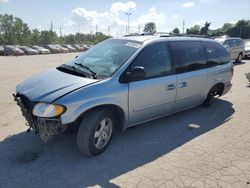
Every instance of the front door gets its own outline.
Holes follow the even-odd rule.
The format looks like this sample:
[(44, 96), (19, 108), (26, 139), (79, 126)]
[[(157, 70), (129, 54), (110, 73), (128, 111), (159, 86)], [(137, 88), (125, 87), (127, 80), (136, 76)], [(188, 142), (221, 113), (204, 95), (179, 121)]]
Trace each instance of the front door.
[(129, 119), (130, 125), (136, 124), (145, 121), (152, 119), (171, 113), (175, 99), (176, 93), (176, 87), (177, 81), (176, 77), (173, 73), (173, 71), (167, 46), (164, 42), (158, 42), (146, 46), (134, 60), (131, 64), (130, 68), (137, 66), (141, 66), (145, 68), (146, 75), (145, 79), (137, 81), (133, 81), (129, 83)]

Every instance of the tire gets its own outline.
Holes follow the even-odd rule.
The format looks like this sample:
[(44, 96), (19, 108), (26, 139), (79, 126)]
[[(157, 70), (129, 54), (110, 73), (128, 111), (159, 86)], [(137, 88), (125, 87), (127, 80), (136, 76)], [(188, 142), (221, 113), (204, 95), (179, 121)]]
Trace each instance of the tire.
[(236, 61), (237, 63), (241, 63), (242, 61), (243, 56), (241, 52), (238, 56), (237, 60)]
[(211, 88), (204, 102), (203, 101), (203, 106), (206, 107), (210, 107), (211, 106), (215, 96), (218, 95), (219, 95), (219, 86), (218, 88), (215, 84), (215, 86)]
[(83, 119), (78, 130), (77, 137), (77, 145), (80, 152), (86, 155), (91, 156), (95, 156), (100, 154), (105, 151), (108, 146), (110, 143), (113, 135), (114, 129), (114, 119), (112, 115), (109, 111), (105, 111), (104, 109), (98, 109), (100, 110), (95, 110), (87, 114)]

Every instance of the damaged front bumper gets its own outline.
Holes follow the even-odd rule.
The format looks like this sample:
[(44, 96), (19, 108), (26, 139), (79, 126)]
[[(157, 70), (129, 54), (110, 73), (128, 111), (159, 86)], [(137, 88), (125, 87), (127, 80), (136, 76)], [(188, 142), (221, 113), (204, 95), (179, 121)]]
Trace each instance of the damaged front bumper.
[(41, 139), (46, 142), (46, 141), (50, 140), (53, 135), (61, 133), (66, 129), (66, 125), (62, 125), (61, 119), (60, 117), (52, 118), (43, 118), (35, 116), (32, 113), (35, 103), (31, 102), (28, 98), (23, 95), (17, 94), (13, 94), (14, 98), (14, 99), (19, 107), (20, 107), (22, 114), (25, 118), (27, 122), (26, 125), (30, 128), (26, 131), (29, 132), (32, 130), (37, 134), (39, 134)]

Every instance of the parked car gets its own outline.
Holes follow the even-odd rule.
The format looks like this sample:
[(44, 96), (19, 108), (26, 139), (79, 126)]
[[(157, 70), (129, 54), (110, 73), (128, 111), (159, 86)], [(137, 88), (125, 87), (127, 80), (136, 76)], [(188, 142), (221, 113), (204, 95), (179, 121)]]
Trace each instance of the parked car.
[(250, 81), (250, 72), (245, 74), (247, 79), (248, 79), (249, 83)]
[(90, 49), (91, 47), (88, 45), (82, 45), (80, 46), (84, 48), (84, 51), (86, 51)]
[(250, 41), (246, 41), (248, 42), (245, 42), (245, 53), (244, 58), (250, 58)]
[(0, 46), (0, 55), (4, 55), (4, 47), (2, 46)]
[(43, 47), (35, 45), (31, 46), (31, 47), (39, 52), (39, 54), (50, 54), (50, 50), (47, 49)]
[(46, 46), (50, 51), (52, 53), (61, 53), (61, 49), (59, 48), (55, 45), (48, 45)]
[(227, 49), (231, 56), (234, 61), (235, 59), (235, 61), (240, 63), (241, 62), (243, 57), (244, 57), (245, 48), (244, 45), (244, 41), (240, 38), (230, 38), (220, 37), (222, 38), (218, 38), (214, 39), (216, 40), (222, 44), (223, 44), (223, 46)]
[(84, 50), (84, 48), (79, 45), (73, 45), (76, 49), (78, 52), (83, 52)]
[(6, 45), (8, 46), (4, 46), (4, 54), (5, 56), (10, 55), (16, 55), (16, 56), (20, 55), (24, 55), (25, 54), (23, 50), (20, 49), (16, 46)]
[(69, 52), (76, 52), (77, 51), (76, 48), (75, 48), (72, 46), (68, 44), (67, 45), (63, 45), (64, 48), (65, 46), (66, 50), (67, 48)]
[(19, 48), (25, 52), (25, 54), (30, 55), (34, 55), (39, 54), (39, 51), (38, 51), (27, 46), (18, 46), (18, 48)]
[(70, 51), (68, 49), (60, 45), (54, 45), (58, 48), (59, 48), (62, 53), (68, 53)]
[(179, 37), (142, 36), (132, 37), (114, 38), (106, 40), (85, 52), (68, 63), (41, 73), (28, 79), (17, 86), (14, 96), (31, 129), (35, 130), (44, 141), (52, 136), (72, 127), (77, 128), (77, 144), (79, 151), (90, 156), (100, 154), (108, 147), (115, 130), (123, 131), (127, 128), (144, 122), (201, 105), (210, 106), (215, 96), (221, 96), (227, 93), (232, 86), (231, 81), (233, 74), (233, 64), (230, 55), (222, 45), (211, 39)]

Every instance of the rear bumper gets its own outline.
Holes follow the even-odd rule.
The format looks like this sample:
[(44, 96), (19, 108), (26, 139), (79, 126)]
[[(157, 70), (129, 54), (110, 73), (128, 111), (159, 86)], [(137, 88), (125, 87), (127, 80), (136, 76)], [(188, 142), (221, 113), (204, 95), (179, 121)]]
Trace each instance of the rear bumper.
[(226, 95), (224, 94), (228, 93), (232, 86), (232, 83), (231, 82), (227, 82), (224, 87), (224, 89), (222, 95)]

